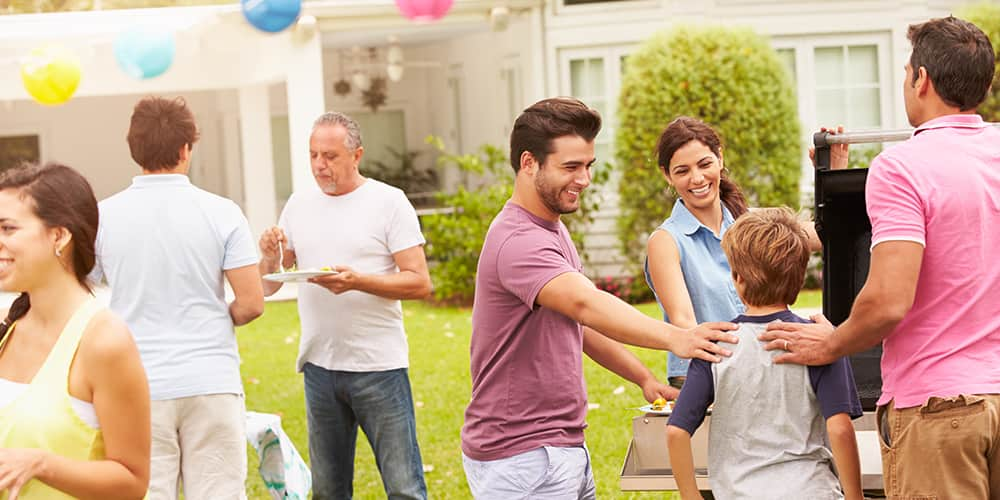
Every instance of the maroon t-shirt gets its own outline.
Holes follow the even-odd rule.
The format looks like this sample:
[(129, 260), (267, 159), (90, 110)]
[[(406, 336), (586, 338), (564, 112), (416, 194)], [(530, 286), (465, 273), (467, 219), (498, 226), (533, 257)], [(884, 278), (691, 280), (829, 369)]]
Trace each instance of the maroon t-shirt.
[(583, 444), (586, 412), (586, 392), (582, 369), (582, 328), (574, 319), (535, 304), (537, 295), (547, 282), (563, 273), (583, 271), (580, 259), (564, 224), (539, 218), (518, 205), (508, 202), (492, 223), (486, 237), (478, 264), (472, 322), (471, 357), (472, 395), (462, 431), (462, 450), (470, 458), (483, 461), (504, 458), (545, 446), (579, 446)]

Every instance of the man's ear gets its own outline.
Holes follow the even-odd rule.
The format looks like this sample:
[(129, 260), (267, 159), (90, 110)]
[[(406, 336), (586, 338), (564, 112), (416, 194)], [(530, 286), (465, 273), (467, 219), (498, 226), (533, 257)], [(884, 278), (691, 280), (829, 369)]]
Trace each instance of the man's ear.
[(528, 151), (523, 151), (519, 159), (520, 163), (520, 171), (524, 171), (529, 174), (533, 175), (538, 166), (538, 164), (532, 153)]
[(920, 66), (917, 70), (917, 77), (913, 84), (916, 91), (917, 95), (922, 97), (926, 95), (928, 91), (932, 88), (933, 84), (930, 79), (926, 69), (924, 66)]

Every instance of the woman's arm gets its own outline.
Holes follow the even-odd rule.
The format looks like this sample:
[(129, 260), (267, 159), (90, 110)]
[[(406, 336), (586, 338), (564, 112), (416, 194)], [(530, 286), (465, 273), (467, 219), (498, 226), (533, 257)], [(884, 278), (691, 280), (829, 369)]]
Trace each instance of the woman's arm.
[(651, 284), (671, 324), (683, 328), (690, 328), (697, 325), (693, 307), (680, 266), (680, 256), (678, 248), (671, 234), (662, 230), (656, 230), (650, 237), (647, 243), (647, 255)]
[[(1, 450), (6, 457), (0, 457), (1, 469), (15, 464), (19, 470), (0, 470), (0, 489), (10, 489), (11, 496), (32, 477), (77, 498), (94, 499), (141, 499), (146, 493), (149, 477), (150, 455), (150, 399), (147, 381), (137, 348), (125, 324), (109, 312), (101, 312), (91, 323), (81, 342), (73, 370), (83, 369), (86, 384), (92, 389), (93, 401), (105, 446), (105, 459), (90, 461), (75, 460), (38, 450)], [(11, 463), (2, 459), (11, 458)]]

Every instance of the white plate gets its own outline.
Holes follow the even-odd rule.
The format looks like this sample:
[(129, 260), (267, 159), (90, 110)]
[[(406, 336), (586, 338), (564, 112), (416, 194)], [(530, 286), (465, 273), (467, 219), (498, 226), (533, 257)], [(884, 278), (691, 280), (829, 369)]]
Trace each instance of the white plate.
[(672, 412), (672, 407), (668, 406), (662, 409), (653, 409), (652, 404), (647, 404), (636, 409), (643, 412), (649, 414), (666, 415), (670, 415)]
[(305, 282), (310, 278), (337, 274), (337, 271), (307, 270), (300, 270), (298, 271), (292, 271), (281, 273), (275, 273), (264, 275), (263, 278), (270, 281), (281, 282)]

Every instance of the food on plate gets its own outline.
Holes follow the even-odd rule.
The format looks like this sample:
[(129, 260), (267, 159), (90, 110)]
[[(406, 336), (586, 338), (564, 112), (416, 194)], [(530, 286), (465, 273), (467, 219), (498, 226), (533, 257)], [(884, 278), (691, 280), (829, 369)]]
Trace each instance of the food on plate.
[(658, 411), (663, 410), (668, 407), (668, 402), (663, 398), (658, 398), (651, 404), (651, 409)]

